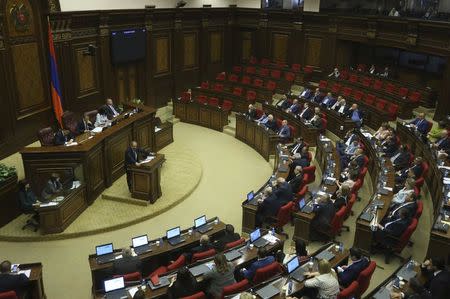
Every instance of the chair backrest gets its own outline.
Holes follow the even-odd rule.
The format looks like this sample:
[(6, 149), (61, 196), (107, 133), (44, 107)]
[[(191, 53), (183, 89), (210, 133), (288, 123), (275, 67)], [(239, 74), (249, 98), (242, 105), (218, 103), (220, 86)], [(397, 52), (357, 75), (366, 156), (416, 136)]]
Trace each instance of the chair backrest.
[(230, 75), (228, 80), (231, 82), (238, 82), (238, 78), (239, 78), (236, 74), (232, 74)]
[(219, 99), (215, 97), (210, 97), (212, 98), (209, 98), (208, 104), (211, 106), (215, 106), (218, 107), (219, 105)]
[(226, 296), (242, 292), (246, 290), (250, 287), (250, 284), (248, 280), (246, 279), (244, 279), (240, 281), (230, 285), (223, 288), (222, 299), (225, 295)]
[(295, 72), (299, 72), (301, 69), (301, 65), (299, 64), (292, 64), (291, 69), (291, 70)]
[(346, 211), (346, 207), (344, 206), (343, 205), (335, 215), (332, 220), (330, 224), (331, 228), (330, 232), (332, 236), (336, 236), (339, 232), (342, 227), (345, 216)]
[(234, 87), (233, 90), (233, 94), (237, 96), (241, 96), (243, 91), (244, 90), (240, 87)]
[(305, 66), (303, 69), (304, 73), (307, 74), (311, 74), (313, 71), (314, 70), (312, 66)]
[(416, 178), (415, 185), (418, 189), (419, 187), (419, 191), (420, 190), (424, 183), (424, 177), (421, 177), (417, 179)]
[(361, 187), (362, 185), (362, 180), (358, 178), (354, 184), (351, 190), (351, 193), (357, 193)]
[(18, 299), (18, 297), (15, 291), (8, 291), (6, 292), (1, 292), (0, 295), (0, 299)]
[(183, 92), (181, 96), (181, 101), (185, 103), (189, 102), (191, 98), (191, 94), (188, 92)]
[(402, 97), (406, 97), (409, 91), (407, 88), (403, 87), (401, 87), (398, 91), (398, 95)]
[(246, 71), (247, 74), (256, 74), (256, 68), (253, 66), (248, 66), (245, 71)]
[(216, 77), (216, 80), (219, 81), (224, 81), (226, 77), (226, 76), (225, 72), (223, 72), (219, 73)]
[(367, 267), (362, 271), (360, 273), (357, 279), (358, 285), (358, 289), (356, 293), (356, 297), (359, 298), (362, 296), (369, 286), (371, 278), (374, 272), (376, 267), (376, 263), (375, 261), (371, 261)]
[(354, 74), (352, 74), (351, 76), (350, 74), (349, 81), (355, 83), (358, 81), (358, 76)]
[(232, 110), (233, 106), (233, 102), (229, 100), (223, 100), (222, 107), (223, 110), (228, 111)]
[(376, 103), (376, 108), (380, 110), (384, 110), (387, 103), (387, 101), (382, 99), (378, 99)]
[(414, 217), (414, 219), (415, 217), (418, 221), (421, 216), (423, 211), (423, 202), (420, 200), (418, 200), (417, 203), (417, 209), (415, 214)]
[(225, 244), (225, 249), (230, 249), (238, 246), (244, 243), (245, 243), (245, 239), (243, 238), (241, 238), (235, 241), (231, 242)]
[(350, 96), (352, 92), (352, 89), (348, 87), (344, 87), (342, 91), (342, 95), (346, 97)]
[(371, 85), (372, 79), (368, 77), (364, 77), (362, 81), (362, 84), (367, 87), (369, 87)]
[(73, 134), (77, 134), (77, 122), (75, 118), (75, 114), (73, 112), (69, 111), (65, 111), (62, 116), (62, 119), (63, 125), (65, 129), (70, 131)]
[(224, 87), (223, 84), (218, 83), (217, 82), (214, 86), (213, 90), (216, 91), (220, 92), (223, 91)]
[(40, 129), (37, 134), (38, 136), (38, 138), (41, 144), (41, 146), (50, 146), (54, 144), (54, 135), (55, 133), (51, 127), (45, 127), (47, 128)]
[(414, 103), (418, 102), (419, 100), (420, 102), (421, 96), (420, 92), (415, 91), (417, 92), (412, 92), (409, 97), (409, 100)]
[(263, 77), (268, 77), (270, 73), (270, 70), (266, 68), (260, 68), (259, 71), (259, 75)]
[(269, 91), (274, 91), (276, 87), (276, 82), (275, 82), (271, 80), (269, 80), (266, 84), (266, 89), (271, 90)]
[(270, 64), (270, 60), (267, 58), (262, 58), (261, 60), (261, 64), (266, 65)]
[(284, 75), (285, 80), (289, 82), (293, 82), (295, 79), (295, 74), (291, 72), (286, 72)]
[(366, 156), (363, 157), (364, 161), (363, 167), (367, 167), (369, 160), (368, 156), (364, 155)]
[(251, 56), (249, 62), (251, 64), (257, 64), (258, 62), (257, 58), (253, 56)]
[(276, 78), (277, 79), (281, 77), (281, 71), (279, 70), (271, 70), (270, 75), (272, 78)]
[(97, 112), (98, 114), (98, 110), (90, 110), (92, 111), (88, 111), (84, 113), (84, 116), (88, 116), (90, 121), (93, 123), (95, 123)]
[(327, 123), (328, 123), (326, 118), (322, 118), (323, 127), (322, 131), (324, 132), (327, 128)]
[(373, 88), (377, 90), (381, 89), (382, 87), (382, 83), (383, 85), (382, 81), (378, 80), (375, 80), (374, 85), (373, 83)]
[(250, 85), (251, 83), (251, 78), (248, 76), (243, 76), (241, 82), (243, 84)]
[(142, 280), (142, 276), (140, 272), (131, 272), (133, 273), (129, 273), (122, 275), (116, 275), (112, 276), (115, 278), (119, 277), (123, 277), (125, 282), (137, 281), (141, 281)]
[(345, 217), (345, 219), (349, 217), (351, 213), (352, 209), (353, 206), (356, 201), (356, 195), (357, 194), (353, 193), (351, 194), (346, 206)]
[(367, 94), (365, 100), (366, 103), (370, 105), (373, 105), (375, 101), (375, 97), (376, 99), (375, 95), (369, 94)]
[(277, 274), (282, 272), (282, 268), (278, 262), (274, 262), (264, 267), (257, 269), (254, 276), (253, 280), (253, 284), (257, 284), (262, 282), (276, 275)]
[(192, 295), (185, 297), (180, 298), (182, 299), (205, 299), (207, 298), (204, 292), (199, 292), (197, 293), (196, 293)]
[(203, 252), (196, 253), (192, 255), (192, 263), (193, 263), (197, 261), (201, 260), (214, 256), (216, 254), (216, 250), (215, 249), (211, 249)]
[(149, 278), (151, 278), (155, 276), (159, 276), (158, 277), (163, 275), (168, 272), (167, 267), (165, 266), (160, 266), (151, 273), (150, 274), (148, 277)]
[(167, 270), (170, 271), (176, 270), (177, 269), (185, 265), (186, 261), (186, 257), (182, 254), (176, 260), (169, 265), (167, 266)]
[(348, 287), (340, 291), (340, 292), (337, 297), (337, 299), (350, 299), (355, 297), (359, 287), (359, 285), (357, 281), (353, 281)]
[(209, 89), (209, 82), (205, 81), (203, 82), (202, 82), (200, 87), (203, 89)]
[(331, 90), (333, 94), (334, 93), (338, 93), (339, 92), (341, 88), (341, 84), (337, 84), (337, 83), (333, 85)]
[(422, 169), (423, 167), (422, 177), (425, 177), (428, 173), (429, 168), (429, 164), (428, 163), (424, 161), (423, 163), (422, 161)]
[(207, 104), (208, 100), (207, 96), (205, 95), (201, 95), (197, 96), (197, 102), (201, 104)]
[(397, 253), (401, 253), (401, 252), (406, 245), (407, 245), (409, 241), (411, 236), (415, 230), (417, 226), (418, 222), (418, 220), (417, 218), (413, 218), (412, 217), (411, 222), (408, 227), (403, 233), (400, 237), (397, 243), (393, 247), (393, 251)]
[(293, 204), (295, 204), (291, 201), (290, 201), (279, 209), (277, 216), (277, 220), (276, 227), (278, 228), (282, 228), (283, 226), (291, 221), (291, 212), (293, 208)]
[(232, 70), (234, 74), (235, 73), (241, 73), (242, 71), (242, 67), (240, 66), (233, 66)]
[(262, 87), (263, 85), (263, 80), (256, 78), (255, 80), (254, 78), (253, 85), (257, 87)]
[(395, 89), (395, 85), (391, 83), (387, 83), (385, 87), (385, 91), (389, 93), (394, 93)]
[(328, 82), (324, 80), (320, 80), (319, 83), (319, 87), (320, 89), (324, 89), (327, 88), (328, 84)]
[(255, 101), (256, 99), (256, 92), (252, 90), (248, 90), (246, 94), (246, 99), (249, 101)]
[(388, 106), (388, 112), (391, 117), (391, 118), (395, 118), (397, 117), (398, 109), (399, 109), (398, 105), (391, 103)]
[(358, 101), (362, 101), (361, 100), (363, 97), (364, 93), (362, 91), (356, 90), (355, 90), (353, 94), (353, 98)]

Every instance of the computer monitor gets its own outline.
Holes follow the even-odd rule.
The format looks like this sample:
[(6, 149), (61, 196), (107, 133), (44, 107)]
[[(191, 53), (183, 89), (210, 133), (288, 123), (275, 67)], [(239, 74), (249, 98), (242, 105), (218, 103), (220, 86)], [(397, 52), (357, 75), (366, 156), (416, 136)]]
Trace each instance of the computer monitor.
[(148, 239), (147, 235), (143, 235), (141, 236), (140, 236), (132, 238), (132, 247), (134, 248), (149, 244), (148, 243)]
[(175, 237), (180, 236), (181, 232), (180, 231), (180, 227), (176, 227), (174, 228), (173, 228), (167, 231), (166, 234), (167, 239), (171, 239)]
[(247, 195), (247, 201), (251, 201), (254, 197), (254, 191), (250, 191)]
[(293, 272), (300, 266), (298, 257), (296, 256), (287, 262), (287, 270), (289, 274)]
[(306, 202), (305, 198), (301, 198), (301, 200), (299, 202), (299, 208), (301, 211), (306, 204)]
[(96, 255), (99, 256), (100, 256), (113, 253), (113, 244), (111, 243), (107, 244), (105, 244), (97, 246), (96, 247)]
[(207, 223), (206, 218), (206, 216), (204, 215), (200, 217), (199, 217), (194, 220), (194, 228), (198, 228), (206, 224)]
[(254, 242), (261, 237), (261, 232), (259, 228), (257, 228), (257, 229), (253, 231), (250, 235), (250, 239), (252, 243)]
[(104, 286), (105, 290), (106, 293), (121, 289), (125, 288), (125, 284), (124, 279), (123, 277), (117, 277), (119, 278), (114, 278), (109, 280), (105, 280), (104, 282)]

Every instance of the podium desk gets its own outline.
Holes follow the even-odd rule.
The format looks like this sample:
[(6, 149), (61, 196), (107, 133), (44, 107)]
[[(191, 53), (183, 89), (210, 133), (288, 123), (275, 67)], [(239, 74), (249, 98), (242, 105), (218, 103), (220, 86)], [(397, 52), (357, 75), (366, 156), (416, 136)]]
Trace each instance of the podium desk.
[(130, 167), (132, 178), (132, 197), (138, 199), (144, 200), (149, 202), (153, 204), (162, 194), (160, 184), (161, 178), (161, 167), (165, 160), (165, 156), (162, 154), (158, 154), (149, 162), (143, 164), (139, 166), (134, 166)]
[(189, 123), (206, 127), (218, 131), (223, 132), (223, 127), (228, 124), (228, 112), (223, 110), (219, 107), (193, 102), (186, 103), (177, 100), (173, 102), (174, 110), (174, 115), (178, 118), (183, 122)]

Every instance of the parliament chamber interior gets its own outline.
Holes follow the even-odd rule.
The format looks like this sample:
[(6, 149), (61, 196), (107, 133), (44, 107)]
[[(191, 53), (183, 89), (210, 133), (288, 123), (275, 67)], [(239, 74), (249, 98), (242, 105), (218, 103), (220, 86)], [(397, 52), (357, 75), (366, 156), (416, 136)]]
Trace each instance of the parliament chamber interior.
[(448, 1), (346, 0), (139, 0), (129, 1), (107, 0), (0, 0), (0, 95), (3, 111), (0, 122), (0, 299), (243, 298), (341, 298), (421, 298), (450, 299), (450, 6)]

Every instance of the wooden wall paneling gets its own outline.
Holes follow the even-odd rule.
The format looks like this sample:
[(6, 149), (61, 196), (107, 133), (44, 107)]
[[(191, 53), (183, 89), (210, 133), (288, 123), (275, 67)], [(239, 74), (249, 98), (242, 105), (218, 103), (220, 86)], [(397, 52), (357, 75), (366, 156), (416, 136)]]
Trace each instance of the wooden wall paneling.
[(354, 65), (352, 61), (353, 45), (351, 42), (347, 41), (338, 40), (336, 44), (336, 61), (335, 65), (339, 68), (348, 67)]
[(166, 75), (170, 73), (171, 63), (171, 40), (169, 34), (160, 34), (154, 36), (155, 54), (155, 76), (161, 76)]
[(293, 22), (293, 27), (291, 39), (292, 50), (291, 53), (291, 59), (290, 63), (300, 63), (301, 65), (303, 58), (303, 48), (304, 40), (303, 23), (301, 22)]
[(199, 41), (200, 48), (199, 49), (200, 58), (199, 61), (200, 71), (200, 75), (201, 81), (205, 81), (209, 79), (208, 76), (208, 68), (210, 51), (209, 46), (209, 21), (207, 13), (203, 13), (201, 18), (201, 27)]
[(318, 36), (311, 36), (309, 35), (305, 37), (305, 52), (304, 50), (305, 55), (304, 62), (305, 60), (305, 65), (309, 65), (313, 66), (320, 67), (321, 63), (322, 42), (322, 38)]
[(271, 43), (271, 53), (270, 58), (271, 56), (272, 61), (287, 62), (289, 45), (289, 34), (288, 34), (284, 32), (272, 32)]
[(445, 70), (442, 78), (442, 82), (446, 82), (448, 84), (441, 84), (441, 88), (439, 96), (439, 100), (437, 104), (436, 103), (436, 108), (434, 118), (434, 120), (438, 121), (443, 119), (447, 117), (448, 114), (450, 114), (450, 87), (448, 83), (449, 81), (450, 83), (450, 57), (447, 57), (447, 66)]
[(154, 68), (153, 51), (154, 53), (153, 46), (153, 14), (154, 8), (145, 8), (145, 25), (147, 34), (146, 38), (147, 44), (147, 50), (145, 62), (145, 75), (144, 82), (143, 86), (145, 87), (145, 103), (150, 106), (157, 107), (155, 91), (154, 84), (155, 86), (154, 79)]
[(241, 41), (242, 41), (240, 50), (240, 55), (241, 61), (247, 61), (251, 58), (253, 51), (253, 36), (252, 32), (248, 31), (242, 31), (241, 33), (240, 31), (241, 37)]
[(169, 98), (173, 97), (173, 91), (172, 52), (172, 32), (167, 29), (165, 29), (158, 32), (153, 31), (154, 57), (154, 83), (156, 103), (157, 107), (165, 106)]
[(92, 40), (86, 43), (78, 43), (73, 45), (74, 63), (74, 72), (76, 75), (76, 79), (73, 83), (75, 86), (77, 91), (76, 96), (77, 101), (82, 100), (87, 97), (99, 97), (99, 86), (98, 65), (97, 61), (98, 59), (98, 55), (93, 56), (86, 53), (88, 45), (91, 44), (97, 47), (98, 46), (95, 40)]
[(227, 15), (226, 15), (224, 32), (223, 43), (223, 66), (222, 70), (226, 70), (226, 66), (232, 65), (233, 61), (233, 53), (232, 48), (233, 50), (236, 46), (236, 45), (233, 38), (235, 23), (234, 12), (234, 8), (231, 8), (227, 10)]
[(336, 64), (336, 40), (337, 26), (338, 26), (336, 18), (330, 18), (329, 21), (328, 32), (324, 40), (324, 44), (321, 48), (321, 68), (327, 70), (332, 69)]
[[(185, 36), (182, 30), (182, 19), (178, 15), (174, 21), (173, 40), (173, 47), (172, 56), (173, 64), (174, 98), (181, 94), (184, 86), (183, 81), (183, 76), (182, 72), (185, 67), (186, 63), (192, 66), (194, 63), (194, 57), (188, 50), (189, 54), (186, 56), (186, 47)], [(188, 41), (188, 47), (191, 45)], [(193, 48), (188, 48), (191, 50)]]
[(268, 22), (267, 15), (262, 13), (259, 17), (258, 25), (258, 29), (256, 33), (255, 53), (257, 58), (261, 59), (262, 58), (267, 58), (270, 56), (269, 47), (268, 36), (268, 32), (267, 28), (268, 26)]

